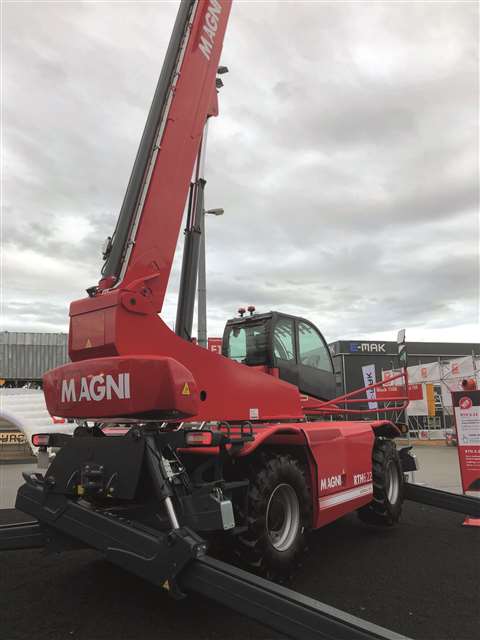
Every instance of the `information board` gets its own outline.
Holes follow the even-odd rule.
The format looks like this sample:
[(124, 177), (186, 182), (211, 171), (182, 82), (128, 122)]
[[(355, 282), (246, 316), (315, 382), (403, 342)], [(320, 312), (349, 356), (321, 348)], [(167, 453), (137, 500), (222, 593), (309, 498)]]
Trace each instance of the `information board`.
[(455, 421), (458, 443), (458, 451), (463, 491), (471, 491), (480, 492), (480, 390), (474, 391), (458, 391), (452, 393), (452, 401), (454, 409)]

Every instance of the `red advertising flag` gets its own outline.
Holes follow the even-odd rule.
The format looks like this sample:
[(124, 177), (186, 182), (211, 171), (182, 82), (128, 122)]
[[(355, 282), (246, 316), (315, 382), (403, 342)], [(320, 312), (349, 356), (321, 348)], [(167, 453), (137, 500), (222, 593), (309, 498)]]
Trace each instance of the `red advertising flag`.
[(216, 353), (221, 354), (222, 350), (222, 338), (208, 338), (208, 350), (212, 351)]
[(387, 398), (392, 400), (400, 398), (404, 396), (404, 387), (390, 385), (386, 387), (378, 387), (376, 390), (376, 396), (377, 400), (385, 401), (386, 397)]
[[(376, 398), (379, 400), (383, 400), (386, 398), (395, 399), (404, 397), (405, 393), (404, 385), (394, 385), (390, 384), (390, 385), (377, 388), (376, 393)], [(410, 401), (423, 399), (423, 389), (422, 384), (408, 384), (408, 397)]]
[(457, 434), (459, 460), (463, 492), (472, 491), (480, 492), (480, 391), (457, 391), (452, 393), (452, 403), (454, 408), (455, 422)]
[(408, 397), (410, 401), (421, 400), (423, 399), (423, 385), (421, 384), (409, 384), (408, 387)]

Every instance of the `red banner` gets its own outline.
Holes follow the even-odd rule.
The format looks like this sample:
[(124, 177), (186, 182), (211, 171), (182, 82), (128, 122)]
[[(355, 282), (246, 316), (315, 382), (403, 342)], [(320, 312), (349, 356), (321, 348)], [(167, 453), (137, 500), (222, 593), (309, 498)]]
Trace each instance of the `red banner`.
[(480, 391), (460, 391), (452, 393), (452, 400), (454, 411), (458, 445), (458, 450), (463, 492), (472, 491), (480, 492)]
[(208, 338), (208, 350), (212, 351), (216, 353), (221, 354), (222, 350), (222, 338)]
[[(395, 385), (392, 383), (388, 386), (380, 387), (376, 389), (376, 398), (381, 401), (385, 398), (396, 399), (404, 396), (404, 386)], [(421, 400), (423, 397), (423, 393), (422, 384), (408, 384), (408, 396), (409, 400)]]

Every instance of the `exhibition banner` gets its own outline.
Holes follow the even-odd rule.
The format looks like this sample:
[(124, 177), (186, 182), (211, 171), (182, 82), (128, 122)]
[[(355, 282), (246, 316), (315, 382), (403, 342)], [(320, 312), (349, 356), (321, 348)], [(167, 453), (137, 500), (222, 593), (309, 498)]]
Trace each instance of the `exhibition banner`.
[[(375, 364), (371, 364), (362, 366), (362, 371), (364, 382), (365, 387), (375, 384), (376, 378)], [(367, 398), (372, 399), (376, 398), (376, 389), (367, 389), (366, 394)], [(369, 402), (368, 405), (369, 409), (378, 409), (378, 402)]]
[(473, 491), (480, 492), (480, 390), (473, 391), (457, 391), (452, 393), (452, 403), (454, 408), (455, 422), (457, 434), (459, 459), (463, 491)]
[(208, 350), (216, 353), (221, 355), (222, 351), (222, 338), (208, 338)]
[[(409, 377), (408, 392), (409, 404), (407, 410), (407, 415), (412, 416), (435, 416), (435, 401), (433, 385), (429, 383), (411, 383)], [(404, 391), (403, 380), (399, 378), (395, 380), (390, 381), (393, 376), (400, 372), (396, 370), (386, 370), (382, 372), (382, 377), (384, 384), (382, 388), (377, 389), (376, 396), (378, 400), (388, 397), (399, 397), (404, 395)], [(410, 376), (410, 366), (408, 370)]]
[(407, 408), (407, 415), (412, 416), (435, 416), (436, 412), (435, 401), (434, 385), (430, 383), (426, 383), (422, 384), (415, 384), (409, 385), (409, 404)]
[(466, 356), (464, 357), (441, 363), (441, 385), (442, 403), (444, 407), (452, 407), (452, 392), (462, 390), (461, 384), (463, 379), (477, 379), (477, 388), (479, 388), (478, 379), (478, 366), (475, 360), (472, 356)]
[[(385, 398), (390, 398), (395, 399), (404, 397), (405, 393), (405, 389), (401, 379), (399, 378), (400, 384), (391, 383), (382, 387), (377, 388), (376, 393), (376, 400), (382, 400)], [(408, 384), (408, 397), (410, 401), (422, 400), (424, 396), (423, 385), (419, 384)]]
[(21, 431), (6, 431), (0, 430), (0, 445), (21, 445), (27, 443), (25, 436)]
[(441, 379), (440, 370), (440, 366), (439, 362), (428, 363), (419, 365), (415, 365), (408, 367), (409, 382), (413, 383), (434, 383)]

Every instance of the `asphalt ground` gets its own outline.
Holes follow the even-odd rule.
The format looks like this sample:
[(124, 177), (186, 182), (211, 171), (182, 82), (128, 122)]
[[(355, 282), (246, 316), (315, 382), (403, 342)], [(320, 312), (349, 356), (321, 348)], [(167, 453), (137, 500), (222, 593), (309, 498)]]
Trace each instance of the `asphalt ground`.
[[(407, 501), (400, 525), (390, 529), (369, 528), (350, 515), (312, 534), (306, 561), (292, 588), (333, 606), (418, 640), (472, 640), (477, 637), (480, 621), (480, 530), (461, 526), (462, 516)], [(0, 640), (162, 640), (214, 640), (226, 638), (230, 640), (264, 640), (281, 636), (198, 595), (193, 595), (182, 601), (174, 601), (164, 592), (108, 563), (93, 551), (78, 551), (58, 556), (48, 556), (41, 550), (2, 552), (0, 560)], [(0, 510), (0, 524), (26, 519), (16, 510)]]

